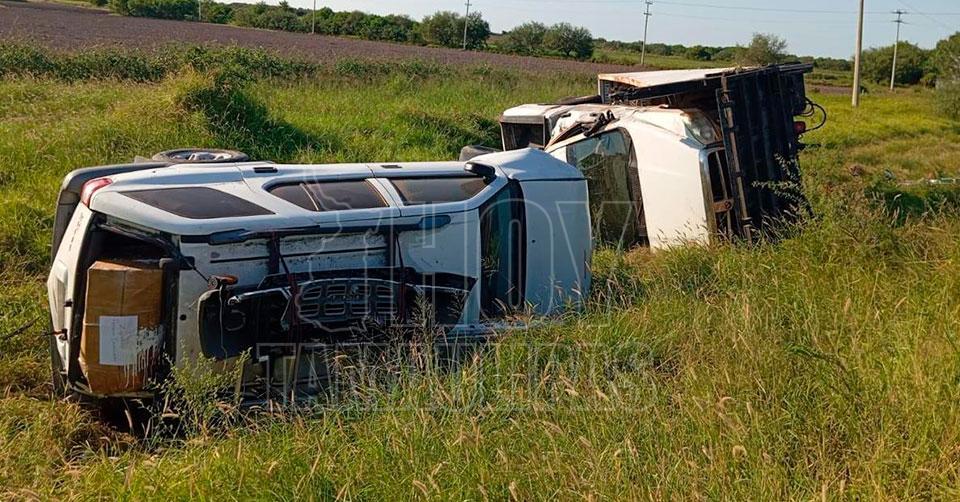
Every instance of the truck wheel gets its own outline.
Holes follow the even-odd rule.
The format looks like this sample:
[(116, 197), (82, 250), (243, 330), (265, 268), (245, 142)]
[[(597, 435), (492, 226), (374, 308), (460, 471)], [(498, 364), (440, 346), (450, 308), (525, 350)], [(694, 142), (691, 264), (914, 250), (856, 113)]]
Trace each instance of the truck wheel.
[(151, 160), (174, 163), (225, 163), (244, 162), (250, 160), (248, 155), (242, 152), (230, 150), (212, 149), (185, 148), (165, 151), (155, 154)]
[(501, 151), (495, 148), (479, 145), (469, 145), (462, 148), (459, 156), (459, 160), (461, 162), (470, 160), (478, 156)]

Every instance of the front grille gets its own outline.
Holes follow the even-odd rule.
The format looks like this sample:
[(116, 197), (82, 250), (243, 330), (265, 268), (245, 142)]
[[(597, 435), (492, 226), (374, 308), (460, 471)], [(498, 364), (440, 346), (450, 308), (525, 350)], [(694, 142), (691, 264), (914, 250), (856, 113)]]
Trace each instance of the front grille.
[(362, 320), (389, 321), (398, 313), (397, 301), (399, 294), (399, 284), (389, 281), (365, 279), (327, 279), (329, 280), (309, 281), (300, 285), (299, 294), (296, 300), (296, 307), (299, 317), (302, 321), (318, 325)]

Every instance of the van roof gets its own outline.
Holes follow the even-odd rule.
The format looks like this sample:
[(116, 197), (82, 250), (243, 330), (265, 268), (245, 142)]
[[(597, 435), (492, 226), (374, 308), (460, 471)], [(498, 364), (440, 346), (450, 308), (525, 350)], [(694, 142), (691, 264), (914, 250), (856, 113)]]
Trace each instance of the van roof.
[[(574, 167), (538, 150), (526, 149), (479, 156), (467, 162), (422, 162), (367, 164), (277, 164), (262, 162), (227, 164), (182, 164), (110, 176), (112, 183), (94, 193), (89, 206), (93, 210), (148, 229), (176, 235), (204, 235), (238, 229), (263, 231), (369, 219), (403, 217), (406, 204), (398, 201), (391, 183), (376, 181), (400, 178), (432, 178), (473, 177), (465, 168), (469, 164), (483, 164), (494, 168), (497, 178), (483, 189), (461, 202), (444, 206), (444, 212), (466, 211), (479, 206), (510, 180), (520, 181), (582, 179), (582, 173)], [(375, 210), (355, 209), (316, 211), (308, 209), (270, 192), (275, 186), (305, 183), (329, 183), (370, 180), (372, 194), (383, 198), (383, 205)], [(205, 206), (213, 216), (189, 217)]]

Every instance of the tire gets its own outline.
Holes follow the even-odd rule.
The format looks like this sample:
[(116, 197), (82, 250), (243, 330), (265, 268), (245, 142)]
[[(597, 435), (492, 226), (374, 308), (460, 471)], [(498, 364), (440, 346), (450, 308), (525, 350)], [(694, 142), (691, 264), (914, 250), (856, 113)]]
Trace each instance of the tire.
[(461, 162), (470, 160), (478, 156), (501, 151), (501, 150), (495, 148), (479, 145), (469, 145), (462, 148), (459, 156), (459, 160)]
[(250, 160), (248, 155), (242, 152), (230, 150), (214, 149), (188, 148), (163, 151), (152, 156), (152, 160), (156, 161), (167, 162), (175, 164), (180, 163), (196, 163), (207, 164), (244, 162)]

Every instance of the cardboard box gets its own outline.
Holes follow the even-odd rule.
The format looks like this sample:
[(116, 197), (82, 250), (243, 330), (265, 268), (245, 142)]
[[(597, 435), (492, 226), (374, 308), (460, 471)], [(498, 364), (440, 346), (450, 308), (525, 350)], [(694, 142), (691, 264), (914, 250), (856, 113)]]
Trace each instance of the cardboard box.
[(152, 373), (161, 352), (163, 334), (161, 324), (162, 288), (162, 272), (155, 262), (97, 261), (88, 270), (84, 317), (79, 362), (93, 392), (99, 394), (113, 394), (134, 392), (143, 390)]

